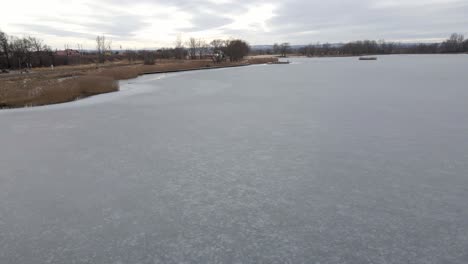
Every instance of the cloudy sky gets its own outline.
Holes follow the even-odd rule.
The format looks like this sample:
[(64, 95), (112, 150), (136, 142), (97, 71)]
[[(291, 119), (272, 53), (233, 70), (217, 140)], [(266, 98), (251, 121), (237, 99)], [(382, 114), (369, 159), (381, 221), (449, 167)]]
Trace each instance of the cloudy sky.
[(87, 48), (93, 48), (96, 35), (105, 35), (112, 39), (114, 48), (149, 48), (173, 46), (178, 35), (185, 40), (191, 37), (210, 39), (232, 37), (245, 39), (252, 44), (271, 44), (275, 42), (290, 42), (294, 44), (304, 44), (320, 42), (342, 42), (360, 39), (380, 39), (411, 42), (416, 41), (439, 41), (453, 32), (468, 34), (468, 0), (272, 0), (268, 1), (260, 0), (240, 1), (236, 0), (62, 0), (20, 0), (3, 2), (0, 18), (0, 30), (16, 36), (33, 35), (43, 39), (54, 48), (60, 48), (67, 44), (72, 47), (80, 44)]

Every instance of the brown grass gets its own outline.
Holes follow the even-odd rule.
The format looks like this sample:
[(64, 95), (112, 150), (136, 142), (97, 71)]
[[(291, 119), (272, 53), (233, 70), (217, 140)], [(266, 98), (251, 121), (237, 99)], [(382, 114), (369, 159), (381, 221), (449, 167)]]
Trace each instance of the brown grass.
[(208, 60), (196, 60), (194, 61), (188, 61), (170, 62), (161, 64), (151, 65), (143, 65), (140, 70), (140, 74), (151, 72), (173, 71), (175, 70), (194, 69), (207, 67), (211, 67), (214, 65), (212, 61)]
[(130, 79), (135, 78), (144, 73), (194, 69), (209, 67), (218, 67), (251, 64), (260, 64), (277, 61), (277, 58), (250, 58), (249, 60), (240, 62), (215, 64), (209, 60), (182, 61), (172, 60), (158, 61), (156, 65), (144, 65), (140, 64), (130, 65), (116, 65), (112, 66), (106, 65), (103, 67), (97, 68), (91, 65), (76, 67), (71, 66), (70, 68), (62, 67), (58, 70), (39, 69), (33, 73), (21, 75), (17, 74), (0, 76), (0, 108), (12, 108), (28, 106), (36, 106), (60, 103), (71, 101), (81, 98), (104, 93), (118, 91), (118, 80)]
[(67, 79), (48, 79), (42, 80), (32, 79), (26, 79), (22, 82), (9, 82), (1, 85), (0, 92), (0, 107), (15, 108), (13, 107), (35, 106), (62, 103), (93, 95), (104, 93), (113, 92), (118, 90), (118, 84), (113, 78), (102, 76), (80, 76)]
[(113, 68), (101, 69), (95, 72), (90, 73), (89, 75), (92, 76), (97, 76), (106, 77), (110, 78), (114, 80), (123, 80), (135, 78), (139, 76), (141, 74), (140, 71), (141, 66), (128, 66), (124, 67), (117, 67)]

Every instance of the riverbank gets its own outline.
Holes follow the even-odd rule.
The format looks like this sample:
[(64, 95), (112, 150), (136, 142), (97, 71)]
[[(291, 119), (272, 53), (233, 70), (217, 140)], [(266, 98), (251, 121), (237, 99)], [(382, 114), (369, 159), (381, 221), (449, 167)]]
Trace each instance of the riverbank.
[(142, 63), (132, 64), (111, 64), (96, 66), (97, 65), (68, 66), (52, 69), (47, 68), (35, 69), (29, 73), (22, 74), (18, 73), (0, 75), (0, 108), (14, 108), (47, 105), (67, 102), (99, 94), (114, 92), (119, 90), (118, 80), (122, 80), (135, 78), (144, 74), (166, 73), (183, 71), (204, 70), (231, 67), (238, 67), (256, 64), (262, 64), (277, 61), (277, 58), (257, 58), (253, 57), (239, 62), (228, 62), (216, 64), (209, 60), (185, 60), (181, 61), (171, 60), (165, 60), (159, 61), (154, 65), (143, 65)]

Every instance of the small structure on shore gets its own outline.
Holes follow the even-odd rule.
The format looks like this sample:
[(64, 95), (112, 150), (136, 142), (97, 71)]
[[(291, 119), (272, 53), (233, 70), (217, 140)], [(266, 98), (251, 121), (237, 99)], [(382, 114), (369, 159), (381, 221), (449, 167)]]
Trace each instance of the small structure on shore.
[(290, 63), (289, 59), (288, 61), (280, 61), (270, 62), (267, 64), (290, 64)]
[(226, 57), (223, 51), (219, 50), (216, 51), (211, 55), (210, 56), (213, 62), (219, 64), (217, 63), (221, 63), (225, 61), (226, 61)]
[(367, 61), (368, 60), (373, 60), (371, 61), (377, 60), (377, 57), (360, 57), (359, 60), (363, 60)]

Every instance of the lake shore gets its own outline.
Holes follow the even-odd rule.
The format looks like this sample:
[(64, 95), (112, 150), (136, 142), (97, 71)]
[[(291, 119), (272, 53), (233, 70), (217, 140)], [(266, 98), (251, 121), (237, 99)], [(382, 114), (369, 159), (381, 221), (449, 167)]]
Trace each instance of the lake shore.
[(28, 73), (13, 73), (0, 75), (0, 108), (15, 108), (37, 106), (55, 104), (73, 101), (95, 95), (106, 93), (115, 92), (119, 90), (118, 80), (132, 79), (144, 74), (153, 74), (186, 71), (216, 69), (230, 67), (238, 67), (256, 64), (261, 64), (278, 61), (278, 58), (270, 57), (252, 57), (238, 62), (232, 62), (214, 63), (210, 60), (163, 60), (159, 61), (154, 65), (144, 65), (143, 63), (131, 64), (118, 63), (114, 64), (69, 66), (57, 67), (55, 69), (45, 68), (34, 69)]

